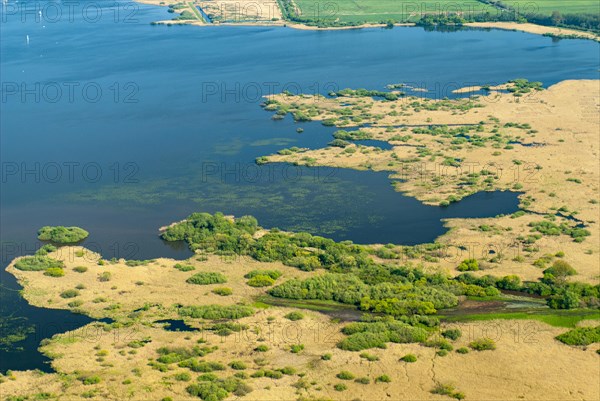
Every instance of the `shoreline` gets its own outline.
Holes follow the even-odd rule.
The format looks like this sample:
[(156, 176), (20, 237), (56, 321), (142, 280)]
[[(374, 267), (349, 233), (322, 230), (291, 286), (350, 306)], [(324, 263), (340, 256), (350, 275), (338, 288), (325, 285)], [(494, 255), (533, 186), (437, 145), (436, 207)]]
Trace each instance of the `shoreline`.
[[(378, 23), (366, 23), (358, 25), (348, 26), (337, 26), (323, 27), (313, 26), (285, 20), (279, 12), (277, 20), (267, 19), (256, 21), (228, 22), (218, 22), (208, 23), (198, 20), (161, 20), (153, 22), (153, 24), (160, 25), (228, 26), (251, 26), (274, 27), (282, 27), (303, 30), (326, 31), (349, 30), (359, 29), (382, 28), (386, 27), (386, 24)], [(491, 22), (468, 22), (458, 26), (461, 27), (487, 29), (496, 29), (512, 31), (516, 31), (545, 36), (551, 35), (559, 38), (563, 37), (594, 40), (600, 42), (600, 35), (571, 28), (566, 28), (546, 26), (530, 23), (506, 22)], [(168, 7), (168, 4), (159, 0), (134, 0), (137, 2), (143, 4), (161, 7)], [(414, 27), (419, 26), (415, 23), (405, 23), (395, 23), (393, 27)]]
[[(592, 163), (598, 148), (596, 121), (576, 117), (589, 115), (596, 110), (595, 101), (599, 80), (566, 80), (553, 85), (546, 89), (524, 93), (502, 93), (494, 91), (478, 98), (479, 107), (461, 109), (466, 100), (454, 101), (456, 107), (444, 110), (445, 101), (422, 105), (418, 114), (410, 109), (411, 99), (383, 102), (350, 97), (327, 99), (320, 103), (320, 114), (312, 119), (318, 121), (337, 119), (340, 114), (333, 111), (344, 107), (340, 103), (360, 103), (373, 115), (383, 115), (376, 125), (359, 129), (374, 140), (392, 141), (393, 151), (341, 143), (341, 147), (328, 146), (303, 152), (278, 153), (265, 156), (268, 162), (285, 162), (295, 164), (378, 171), (391, 171), (390, 178), (403, 178), (402, 182), (393, 184), (395, 190), (426, 204), (442, 206), (486, 189), (485, 184), (496, 190), (525, 191), (521, 198), (523, 208), (532, 213), (517, 219), (519, 215), (477, 219), (451, 219), (446, 222), (450, 230), (435, 241), (442, 243), (459, 243), (466, 239), (479, 244), (476, 253), (484, 256), (485, 250), (481, 238), (489, 237), (483, 243), (503, 244), (531, 234), (531, 225), (540, 220), (539, 213), (551, 213), (560, 207), (576, 212), (592, 235), (586, 242), (576, 242), (566, 238), (546, 236), (537, 243), (540, 254), (552, 254), (559, 250), (567, 253), (569, 262), (581, 267), (579, 279), (588, 282), (597, 283), (597, 263), (592, 256), (598, 252), (595, 191), (597, 179), (597, 164)], [(488, 116), (477, 135), (488, 139), (501, 134), (502, 145), (471, 146), (456, 132), (449, 132), (456, 142), (451, 149), (449, 139), (440, 147), (440, 134), (435, 132), (403, 132), (399, 129), (382, 129), (403, 124), (410, 126), (422, 125), (449, 126), (456, 124), (476, 124)], [(504, 274), (516, 274), (529, 281), (542, 273), (533, 263), (537, 256), (526, 262), (508, 257), (499, 264), (490, 262), (488, 267)], [(468, 172), (460, 170), (460, 164), (484, 167), (493, 160), (494, 165), (506, 171), (513, 171), (516, 166), (522, 166), (516, 183), (514, 174), (500, 174), (495, 178), (483, 178), (485, 168), (478, 169), (471, 186), (466, 186), (467, 178), (456, 178)], [(303, 111), (311, 100), (275, 95), (270, 100), (286, 105), (293, 103), (298, 105), (298, 112)], [(429, 163), (428, 174), (423, 175), (410, 163), (417, 159)], [(358, 125), (336, 125), (342, 132), (356, 132)], [(579, 156), (582, 141), (590, 144), (587, 158)], [(573, 172), (570, 160), (582, 159), (577, 171)], [(454, 160), (460, 160), (455, 177), (451, 165)], [(436, 161), (427, 158), (439, 153), (444, 159)], [(579, 96), (584, 92), (595, 93), (589, 99)], [(523, 98), (527, 103), (525, 116), (521, 111)], [(445, 178), (442, 183), (436, 178), (442, 171)], [(471, 92), (474, 88), (464, 88), (457, 91)], [(445, 170), (438, 170), (435, 163), (441, 164)], [(420, 155), (418, 149), (427, 151)]]
[[(555, 27), (548, 27), (540, 25), (525, 23), (482, 22), (481, 22), (475, 23), (467, 23), (459, 27), (468, 28), (472, 28), (484, 30), (491, 29), (495, 29), (507, 31), (522, 32), (542, 36), (548, 36), (555, 37), (559, 39), (572, 39), (591, 40), (600, 42), (600, 36), (593, 33), (571, 29)], [(267, 21), (261, 22), (233, 22), (215, 23), (209, 24), (198, 21), (182, 20), (163, 20), (152, 23), (156, 25), (177, 25), (210, 26), (232, 26), (275, 27), (288, 28), (306, 31), (337, 31), (381, 28), (385, 28), (387, 24), (365, 24), (349, 26), (319, 27), (296, 23), (276, 22)], [(414, 23), (396, 23), (393, 27), (421, 27)]]
[(598, 41), (600, 41), (600, 35), (589, 32), (567, 28), (551, 27), (529, 23), (505, 22), (475, 22), (463, 24), (463, 26), (476, 28), (508, 30), (509, 31), (517, 31), (540, 35), (554, 35), (558, 37), (563, 36), (569, 36), (574, 35), (581, 39), (588, 39)]
[[(253, 21), (231, 22), (218, 22), (208, 23), (198, 20), (161, 20), (151, 23), (157, 25), (182, 25), (205, 26), (250, 26), (273, 27), (282, 27), (300, 30), (327, 31), (379, 28), (383, 28), (388, 25), (380, 23), (366, 23), (358, 25), (348, 26), (340, 26), (320, 27), (284, 20), (280, 12), (277, 20), (268, 19)], [(545, 26), (532, 23), (504, 22), (467, 22), (458, 27), (486, 29), (497, 29), (511, 31), (516, 31), (545, 36), (562, 37), (566, 38), (587, 39), (600, 42), (600, 35), (590, 32), (569, 28)], [(134, 0), (138, 3), (162, 7), (168, 7), (168, 4), (159, 0)], [(393, 27), (418, 27), (416, 23), (395, 23)]]

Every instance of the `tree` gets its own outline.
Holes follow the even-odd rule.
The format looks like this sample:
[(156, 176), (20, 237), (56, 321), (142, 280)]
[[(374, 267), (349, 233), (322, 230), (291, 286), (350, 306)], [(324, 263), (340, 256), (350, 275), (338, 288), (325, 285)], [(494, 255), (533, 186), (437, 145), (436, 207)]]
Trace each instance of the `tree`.
[(501, 289), (517, 291), (521, 289), (521, 281), (519, 277), (515, 275), (508, 275), (510, 276), (506, 276), (501, 279), (496, 283), (497, 287)]
[(543, 271), (546, 280), (551, 281), (558, 283), (565, 283), (567, 276), (572, 276), (577, 274), (577, 271), (568, 263), (563, 260), (556, 260), (551, 267)]
[(466, 259), (464, 260), (458, 265), (457, 270), (462, 271), (475, 271), (479, 270), (478, 262), (476, 259), (470, 258), (472, 259)]
[(572, 309), (576, 308), (580, 306), (580, 300), (579, 296), (575, 293), (571, 291), (564, 291), (563, 293), (550, 297), (547, 301), (548, 306), (553, 309)]
[(559, 25), (563, 22), (563, 18), (560, 12), (558, 11), (553, 11), (552, 13), (551, 20), (553, 25)]

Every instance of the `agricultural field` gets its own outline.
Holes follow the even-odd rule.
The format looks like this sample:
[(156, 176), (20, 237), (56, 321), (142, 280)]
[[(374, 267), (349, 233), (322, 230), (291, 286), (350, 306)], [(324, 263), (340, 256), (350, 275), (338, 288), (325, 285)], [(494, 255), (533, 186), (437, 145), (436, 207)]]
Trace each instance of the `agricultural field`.
[(503, 3), (510, 6), (523, 13), (553, 14), (551, 12), (558, 11), (563, 14), (577, 14), (581, 13), (598, 14), (600, 13), (600, 2), (593, 0), (571, 0), (567, 1), (561, 0), (539, 0), (534, 2), (521, 0), (503, 0)]
[(302, 18), (321, 19), (332, 19), (344, 23), (357, 22), (376, 23), (392, 19), (398, 21), (414, 21), (424, 14), (435, 14), (449, 12), (453, 13), (494, 12), (495, 8), (475, 0), (465, 0), (455, 1), (449, 0), (433, 1), (429, 0), (418, 2), (406, 0), (383, 0), (379, 1), (359, 0), (340, 0), (336, 1), (322, 0), (294, 0), (295, 5), (300, 9)]

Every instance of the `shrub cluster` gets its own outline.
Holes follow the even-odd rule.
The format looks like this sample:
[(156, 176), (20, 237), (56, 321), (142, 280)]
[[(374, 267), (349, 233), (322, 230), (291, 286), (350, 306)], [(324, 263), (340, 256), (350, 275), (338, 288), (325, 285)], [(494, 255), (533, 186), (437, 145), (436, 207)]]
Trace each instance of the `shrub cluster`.
[(44, 275), (52, 277), (61, 277), (65, 275), (64, 269), (59, 267), (50, 267), (52, 268), (47, 268), (44, 273)]
[(198, 357), (202, 357), (210, 353), (215, 351), (218, 347), (206, 347), (194, 346), (193, 348), (177, 347), (160, 347), (156, 352), (161, 356), (156, 360), (160, 363), (166, 364), (177, 363), (193, 358)]
[(64, 262), (45, 256), (41, 256), (37, 255), (35, 256), (27, 256), (20, 259), (14, 265), (16, 269), (24, 271), (41, 271), (46, 270), (50, 268), (64, 268)]
[(202, 273), (197, 273), (189, 277), (186, 281), (187, 283), (199, 285), (220, 284), (227, 282), (227, 278), (222, 274), (217, 272), (200, 272)]
[(242, 305), (230, 305), (226, 306), (214, 305), (203, 305), (199, 306), (185, 306), (178, 309), (179, 316), (210, 320), (225, 319), (237, 319), (250, 316), (254, 314), (254, 311), (251, 307)]
[(199, 383), (188, 386), (185, 390), (191, 395), (206, 401), (219, 401), (225, 399), (231, 394), (233, 394), (239, 397), (243, 396), (251, 392), (252, 388), (247, 384), (236, 377), (220, 379), (216, 378), (208, 381), (200, 381)]
[(566, 344), (571, 345), (586, 346), (591, 344), (600, 342), (600, 325), (595, 327), (579, 327), (566, 332), (556, 337), (556, 339)]
[(473, 341), (469, 343), (469, 347), (470, 347), (474, 350), (478, 351), (491, 350), (495, 350), (496, 348), (496, 344), (494, 340), (489, 338), (482, 338)]
[(348, 336), (337, 344), (340, 349), (351, 351), (360, 351), (371, 348), (385, 348), (387, 342), (400, 343), (411, 343), (422, 342), (427, 339), (428, 334), (425, 329), (408, 325), (408, 324), (396, 321), (388, 321), (384, 322), (361, 322), (351, 323), (345, 326), (341, 331)]
[(190, 265), (180, 264), (178, 263), (173, 266), (177, 270), (185, 272), (195, 270), (195, 267)]
[(469, 271), (475, 271), (479, 270), (479, 265), (477, 260), (475, 259), (465, 259), (458, 265), (457, 270), (462, 271), (460, 272)]
[(281, 272), (277, 270), (254, 270), (243, 276), (248, 279), (247, 284), (254, 287), (261, 287), (272, 286), (278, 278), (282, 276)]
[(223, 296), (227, 296), (232, 295), (233, 292), (231, 288), (227, 287), (216, 287), (218, 288), (214, 288), (211, 292), (218, 295)]
[(288, 313), (284, 316), (285, 318), (292, 321), (296, 321), (300, 320), (304, 318), (304, 315), (300, 312), (296, 311)]

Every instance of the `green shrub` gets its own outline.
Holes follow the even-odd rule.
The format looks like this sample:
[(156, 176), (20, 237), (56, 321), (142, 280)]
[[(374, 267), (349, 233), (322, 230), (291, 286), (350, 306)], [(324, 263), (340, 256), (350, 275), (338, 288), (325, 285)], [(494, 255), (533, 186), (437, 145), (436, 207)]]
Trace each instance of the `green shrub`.
[[(558, 293), (547, 298), (547, 304), (550, 308), (555, 309), (571, 309), (578, 308), (581, 304), (580, 298), (577, 293), (572, 291), (566, 290)], [(551, 281), (553, 282), (556, 280), (552, 279)], [(544, 276), (547, 278), (548, 274)]]
[(391, 378), (387, 375), (382, 375), (378, 377), (375, 380), (376, 384), (378, 382), (387, 383), (391, 382)]
[(461, 337), (462, 333), (461, 333), (460, 329), (448, 329), (441, 332), (442, 336), (449, 339), (454, 340), (454, 341)]
[(50, 268), (63, 268), (64, 266), (63, 262), (58, 260), (53, 259), (46, 256), (27, 256), (20, 259), (15, 263), (14, 267), (19, 270), (26, 271), (42, 271), (46, 270)]
[(292, 367), (288, 366), (285, 367), (280, 369), (278, 369), (282, 374), (287, 375), (292, 375), (296, 373), (296, 369)]
[(473, 341), (469, 343), (469, 347), (470, 347), (474, 350), (479, 351), (490, 350), (494, 350), (496, 349), (496, 345), (494, 340), (489, 338), (482, 338)]
[(197, 273), (189, 277), (185, 282), (192, 284), (200, 285), (219, 284), (227, 282), (227, 278), (223, 274), (215, 272), (200, 272), (202, 273)]
[(283, 377), (283, 373), (279, 371), (264, 369), (262, 369), (255, 372), (250, 376), (254, 378), (265, 377), (266, 377), (274, 379), (280, 379)]
[(210, 353), (214, 352), (217, 348), (216, 346), (212, 347), (204, 346), (205, 347), (195, 346), (191, 348), (179, 347), (160, 347), (157, 351), (160, 356), (157, 360), (157, 362), (165, 364), (177, 363), (182, 361), (196, 357), (202, 357)]
[(304, 345), (302, 344), (298, 344), (296, 345), (291, 345), (290, 350), (293, 353), (300, 353), (303, 349), (304, 351)]
[(112, 277), (112, 273), (107, 271), (105, 271), (98, 275), (98, 281), (102, 282), (106, 282), (110, 281)]
[(94, 375), (92, 376), (81, 376), (78, 378), (84, 385), (88, 385), (97, 384), (101, 382), (101, 378), (98, 376)]
[(465, 354), (469, 353), (469, 349), (465, 347), (461, 347), (457, 349), (456, 348), (456, 352), (461, 354)]
[(402, 343), (409, 343), (422, 342), (426, 340), (428, 335), (427, 331), (418, 327), (413, 327), (401, 322), (394, 321), (392, 322), (383, 322), (369, 323), (361, 322), (349, 324), (342, 329), (343, 333), (349, 336), (337, 344), (340, 349), (351, 351), (360, 351), (371, 348), (385, 348), (387, 342)]
[(301, 313), (296, 311), (288, 313), (284, 316), (285, 318), (292, 321), (296, 321), (300, 320), (304, 318), (304, 315)]
[(266, 345), (258, 345), (254, 350), (254, 351), (259, 352), (267, 352), (269, 349), (270, 348)]
[(76, 297), (80, 295), (79, 291), (75, 289), (69, 289), (60, 293), (60, 296), (65, 299), (72, 298)]
[(199, 381), (217, 381), (219, 378), (216, 374), (212, 373), (205, 373), (197, 377), (198, 382)]
[(566, 277), (576, 275), (577, 271), (568, 263), (563, 260), (555, 260), (551, 267), (543, 271), (544, 275), (552, 275), (554, 279), (557, 279), (561, 281), (565, 281)]
[(444, 349), (439, 349), (441, 350), (436, 351), (436, 355), (440, 356), (441, 357), (447, 356), (448, 355), (448, 351)]
[(341, 371), (335, 376), (338, 378), (342, 380), (352, 380), (356, 377), (351, 372), (347, 371)]
[(51, 244), (46, 244), (41, 247), (35, 252), (35, 255), (42, 256), (44, 256), (48, 254), (48, 253), (55, 252), (58, 248)]
[(330, 353), (326, 353), (321, 356), (322, 361), (323, 360), (326, 360), (327, 361), (332, 359), (332, 354)]
[(227, 296), (232, 295), (233, 292), (231, 288), (227, 287), (216, 287), (218, 288), (214, 288), (211, 292), (217, 295), (223, 296)]
[(202, 382), (198, 384), (193, 384), (187, 387), (186, 390), (190, 395), (201, 398), (202, 400), (209, 401), (220, 401), (224, 399), (229, 396), (229, 392), (222, 387), (219, 383), (215, 382)]
[(247, 284), (250, 286), (255, 287), (263, 287), (272, 286), (275, 282), (275, 280), (268, 276), (264, 275), (257, 275), (248, 280)]
[(581, 327), (573, 329), (562, 334), (557, 336), (556, 339), (566, 344), (571, 345), (586, 346), (591, 344), (600, 342), (600, 325), (595, 327)]
[(68, 305), (69, 307), (76, 308), (82, 305), (83, 305), (84, 302), (80, 300), (75, 300), (68, 303)]
[(179, 264), (179, 263), (172, 266), (176, 269), (183, 272), (191, 271), (195, 270), (195, 267), (191, 265), (189, 265)]
[(334, 387), (335, 391), (339, 391), (339, 392), (347, 390), (347, 386), (346, 385), (342, 383), (337, 383), (339, 384), (335, 384)]
[(408, 354), (400, 358), (401, 361), (409, 363), (413, 363), (417, 361), (417, 357), (413, 354)]
[(74, 271), (78, 273), (83, 273), (87, 271), (88, 269), (87, 267), (83, 266), (77, 266), (73, 268), (73, 272)]
[(240, 361), (233, 361), (229, 363), (229, 365), (230, 367), (235, 370), (243, 370), (247, 369), (247, 366), (244, 362)]
[(81, 241), (88, 237), (89, 233), (86, 231), (78, 227), (50, 226), (45, 226), (38, 230), (38, 239), (45, 241), (50, 241), (63, 244), (74, 243)]
[(447, 383), (445, 384), (441, 383), (437, 383), (433, 389), (431, 391), (432, 394), (445, 395), (450, 396), (454, 393), (455, 389), (456, 388), (452, 385)]
[(455, 391), (455, 387), (451, 384), (445, 383), (447, 384), (437, 383), (436, 385), (431, 391), (432, 394), (444, 395), (460, 400), (464, 399), (465, 397), (464, 393)]
[(360, 354), (360, 357), (367, 360), (371, 362), (378, 361), (379, 359), (379, 357), (375, 355), (364, 352)]
[(243, 276), (247, 279), (250, 279), (257, 276), (267, 276), (274, 280), (276, 280), (282, 276), (282, 273), (278, 270), (254, 270)]
[(61, 277), (65, 275), (64, 269), (59, 267), (53, 267), (45, 270), (44, 275), (52, 277)]
[(251, 307), (242, 305), (230, 305), (226, 306), (214, 305), (203, 305), (201, 306), (187, 306), (179, 308), (178, 312), (180, 316), (187, 317), (212, 320), (223, 319), (237, 319), (250, 316), (254, 314), (254, 311)]
[(197, 359), (186, 359), (178, 364), (179, 367), (187, 368), (195, 372), (200, 372), (207, 373), (221, 370), (225, 370), (225, 366), (220, 363), (216, 362), (208, 361), (201, 361)]
[(458, 265), (457, 270), (462, 271), (475, 271), (479, 270), (478, 260), (474, 259), (465, 259)]
[(179, 373), (174, 376), (175, 380), (180, 381), (189, 381), (191, 380), (191, 376), (189, 373), (185, 372), (181, 373)]
[(370, 379), (366, 377), (362, 377), (355, 379), (355, 382), (361, 384), (365, 385), (370, 384)]

